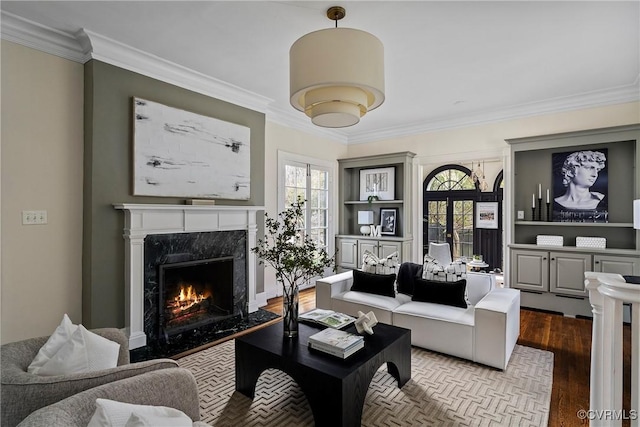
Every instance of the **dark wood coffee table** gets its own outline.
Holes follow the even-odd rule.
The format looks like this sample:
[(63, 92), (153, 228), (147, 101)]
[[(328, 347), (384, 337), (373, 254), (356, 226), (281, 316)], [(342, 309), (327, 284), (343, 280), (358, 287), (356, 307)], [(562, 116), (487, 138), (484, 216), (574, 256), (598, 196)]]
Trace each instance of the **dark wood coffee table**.
[[(253, 399), (258, 378), (263, 371), (269, 368), (281, 370), (291, 376), (301, 388), (310, 404), (316, 426), (360, 426), (364, 402), (369, 385), (375, 373), (383, 363), (387, 363), (388, 372), (397, 380), (400, 388), (411, 378), (411, 330), (384, 324), (379, 324), (374, 327), (374, 335), (365, 335), (365, 347), (344, 360), (308, 348), (308, 337), (322, 329), (300, 323), (298, 339), (284, 339), (283, 334), (283, 326), (280, 322), (235, 339), (235, 368), (236, 390)], [(344, 330), (355, 333), (355, 327), (352, 326)]]

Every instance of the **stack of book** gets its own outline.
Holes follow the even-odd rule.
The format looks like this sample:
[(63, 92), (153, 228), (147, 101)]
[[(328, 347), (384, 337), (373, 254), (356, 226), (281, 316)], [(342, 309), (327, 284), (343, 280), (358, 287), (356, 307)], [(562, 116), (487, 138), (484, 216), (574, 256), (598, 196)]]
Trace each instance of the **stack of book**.
[(331, 328), (327, 328), (309, 337), (309, 347), (343, 359), (345, 359), (364, 347), (364, 338), (359, 335)]
[(340, 329), (355, 322), (355, 318), (351, 316), (330, 310), (320, 309), (315, 309), (299, 315), (299, 320), (326, 326), (337, 329)]

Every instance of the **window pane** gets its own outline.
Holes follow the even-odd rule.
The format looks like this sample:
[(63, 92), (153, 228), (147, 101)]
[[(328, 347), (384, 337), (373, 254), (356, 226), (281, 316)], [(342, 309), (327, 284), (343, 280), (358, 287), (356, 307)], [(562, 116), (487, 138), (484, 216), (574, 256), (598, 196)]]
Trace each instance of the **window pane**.
[(299, 200), (304, 201), (306, 200), (306, 193), (304, 188), (300, 188), (296, 189), (296, 196)]
[(428, 214), (427, 218), (428, 234), (428, 241), (423, 243), (428, 248), (428, 243), (432, 242), (439, 243), (446, 242), (446, 201), (430, 201), (428, 204)]
[(296, 200), (296, 192), (295, 188), (287, 187), (285, 189), (285, 206), (288, 207), (292, 205)]
[(303, 168), (299, 167), (297, 168), (296, 169), (296, 186), (302, 188), (306, 187), (306, 168)]
[(289, 165), (285, 165), (285, 186), (295, 186), (296, 178), (296, 167)]
[(461, 190), (472, 190), (476, 188), (471, 178), (465, 172), (455, 169), (448, 169), (439, 173), (431, 180), (427, 186), (427, 191), (438, 191)]
[(311, 196), (310, 203), (311, 208), (318, 208), (319, 206), (319, 191), (317, 190), (313, 190), (312, 188), (311, 192)]
[(325, 208), (325, 210), (328, 206), (328, 192), (326, 191), (319, 191), (318, 194), (318, 207), (321, 208)]
[(453, 258), (455, 259), (464, 256), (470, 257), (473, 253), (473, 208), (474, 202), (470, 200), (454, 200), (453, 215)]

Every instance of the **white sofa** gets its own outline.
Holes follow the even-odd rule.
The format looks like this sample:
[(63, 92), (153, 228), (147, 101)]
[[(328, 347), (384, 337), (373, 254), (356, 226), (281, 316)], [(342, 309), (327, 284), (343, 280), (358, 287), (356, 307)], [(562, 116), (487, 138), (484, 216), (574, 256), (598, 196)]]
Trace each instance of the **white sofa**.
[(503, 370), (506, 368), (520, 331), (520, 292), (514, 289), (496, 288), (494, 275), (484, 273), (467, 273), (467, 289), (470, 305), (466, 308), (423, 302), (412, 301), (411, 296), (399, 293), (394, 297), (384, 296), (350, 290), (353, 283), (352, 270), (318, 280), (316, 284), (316, 304), (318, 308), (328, 309), (356, 316), (358, 311), (366, 312), (373, 311), (380, 322), (410, 329), (412, 345), (466, 359)]

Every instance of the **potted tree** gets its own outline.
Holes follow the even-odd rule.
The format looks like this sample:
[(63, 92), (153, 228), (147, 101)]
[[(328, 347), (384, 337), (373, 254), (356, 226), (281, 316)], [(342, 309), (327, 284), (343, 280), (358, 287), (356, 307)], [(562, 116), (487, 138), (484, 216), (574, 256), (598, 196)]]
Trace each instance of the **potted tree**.
[(302, 230), (304, 215), (303, 207), (305, 202), (299, 198), (291, 207), (278, 214), (276, 218), (271, 218), (265, 212), (265, 238), (257, 240), (257, 246), (251, 249), (257, 256), (260, 264), (265, 264), (274, 268), (277, 281), (283, 285), (283, 314), (284, 336), (288, 338), (295, 338), (298, 334), (298, 308), (299, 286), (306, 283), (314, 277), (323, 275), (325, 269), (334, 266), (334, 259), (322, 248), (307, 235)]

